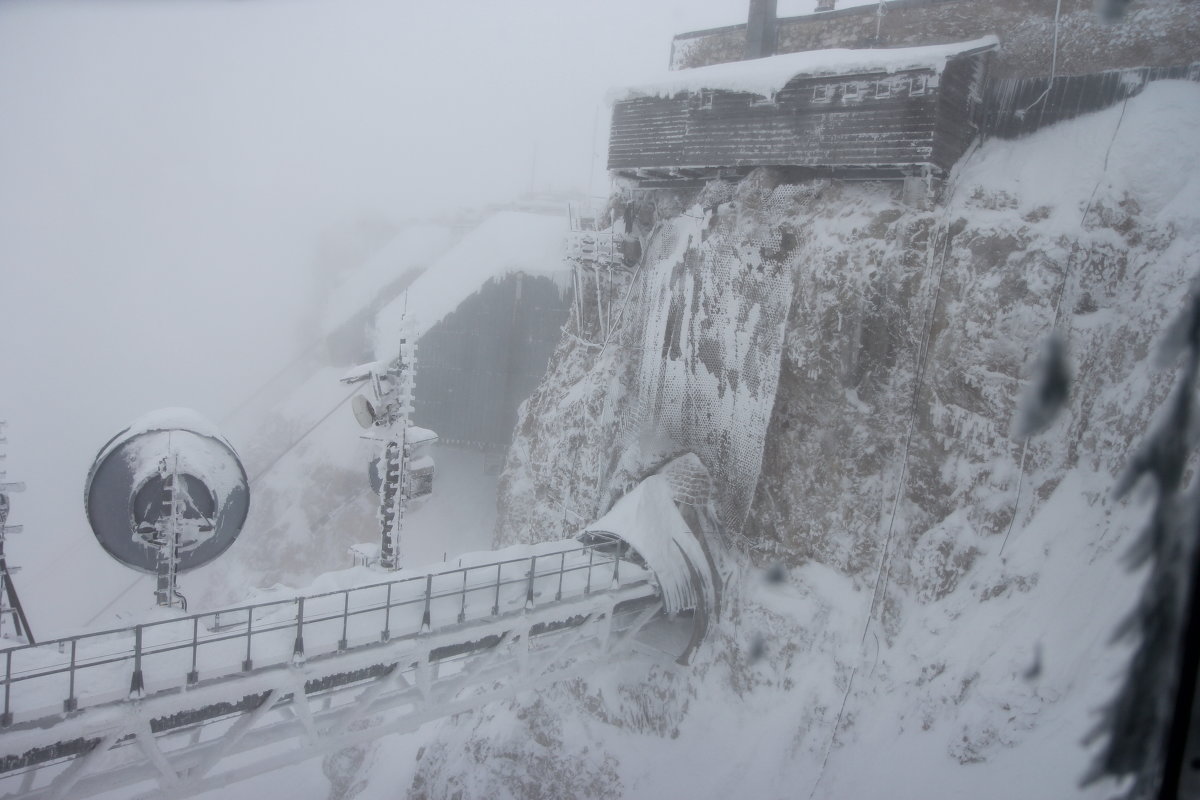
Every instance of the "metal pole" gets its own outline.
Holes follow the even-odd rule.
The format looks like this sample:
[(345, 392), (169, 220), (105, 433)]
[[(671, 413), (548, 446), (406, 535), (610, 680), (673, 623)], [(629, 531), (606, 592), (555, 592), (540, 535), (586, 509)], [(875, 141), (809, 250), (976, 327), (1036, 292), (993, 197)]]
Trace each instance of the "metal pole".
[(188, 674), (186, 680), (188, 685), (195, 685), (198, 681), (197, 657), (198, 643), (198, 624), (199, 618), (197, 615), (193, 620), (192, 662), (191, 666), (191, 670)]
[(595, 549), (594, 546), (589, 549), (589, 559), (585, 589), (585, 595), (589, 595), (591, 586), (592, 569), (594, 560)]
[(384, 628), (381, 633), (381, 641), (385, 642), (389, 640), (390, 636), (390, 614), (392, 590), (392, 585), (390, 582), (387, 586), (387, 592), (385, 608), (385, 623)]
[(343, 625), (342, 636), (338, 643), (338, 650), (346, 650), (348, 645), (347, 629), (348, 625), (348, 615), (349, 593), (348, 590), (343, 593), (344, 598), (343, 619)]
[(619, 549), (614, 555), (614, 568), (612, 582), (612, 586), (614, 589), (619, 587), (619, 567), (621, 559)]
[(463, 581), (461, 593), (461, 603), (460, 612), (458, 616), (458, 622), (461, 623), (465, 621), (466, 615), (467, 574), (467, 570), (463, 569)]
[(499, 604), (501, 580), (501, 571), (502, 565), (498, 563), (495, 589), (495, 598), (492, 610), (492, 615), (495, 616), (499, 614)]
[(144, 692), (144, 682), (142, 670), (142, 627), (140, 624), (135, 626), (135, 639), (134, 670), (131, 678), (130, 697), (141, 697)]
[(532, 608), (534, 604), (534, 587), (536, 572), (536, 555), (531, 557), (529, 574), (527, 586), (526, 609)]
[(77, 639), (71, 639), (71, 653), (69, 671), (69, 691), (68, 698), (64, 700), (63, 707), (64, 712), (68, 713), (77, 710), (77, 700), (74, 695), (77, 646)]
[(242, 664), (242, 670), (245, 672), (251, 671), (253, 664), (251, 654), (252, 620), (254, 606), (250, 606), (247, 610), (248, 615), (247, 622), (247, 633), (246, 656)]
[(562, 596), (562, 589), (565, 566), (565, 551), (560, 553), (560, 568), (558, 578), (558, 585), (555, 600), (561, 600)]
[(11, 699), (12, 649), (6, 652), (4, 704), (4, 709), (3, 714), (0, 718), (0, 726), (7, 727), (12, 724)]
[(295, 665), (303, 664), (305, 660), (304, 644), (303, 637), (304, 611), (304, 597), (302, 596), (297, 598), (297, 625), (296, 634), (293, 651), (292, 662)]
[(427, 574), (424, 609), (421, 626), (421, 632), (428, 632), (431, 625), (430, 609), (432, 585), (432, 574)]

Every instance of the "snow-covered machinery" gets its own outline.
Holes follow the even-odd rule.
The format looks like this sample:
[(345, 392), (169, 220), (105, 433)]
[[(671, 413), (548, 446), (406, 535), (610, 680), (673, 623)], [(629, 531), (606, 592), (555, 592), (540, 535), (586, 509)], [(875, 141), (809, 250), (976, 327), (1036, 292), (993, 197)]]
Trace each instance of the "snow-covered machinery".
[(112, 438), (99, 452), (89, 473), (85, 489), (85, 505), (89, 522), (103, 549), (126, 566), (157, 575), (155, 595), (158, 605), (186, 607), (186, 600), (177, 587), (177, 573), (207, 564), (226, 550), (239, 534), (249, 511), (248, 477), (232, 445), (205, 419), (189, 409), (165, 409), (145, 415)]
[(379, 518), (381, 533), (379, 566), (391, 571), (400, 567), (400, 535), (409, 501), (432, 493), (435, 468), (428, 451), (438, 437), (433, 431), (414, 426), (411, 421), (417, 346), (409, 332), (401, 338), (399, 357), (389, 362), (374, 362), (356, 367), (340, 379), (349, 384), (369, 381), (373, 399), (360, 394), (353, 397), (352, 408), (356, 419), (363, 428), (373, 431), (381, 446), (380, 455), (370, 463), (371, 486), (379, 495)]

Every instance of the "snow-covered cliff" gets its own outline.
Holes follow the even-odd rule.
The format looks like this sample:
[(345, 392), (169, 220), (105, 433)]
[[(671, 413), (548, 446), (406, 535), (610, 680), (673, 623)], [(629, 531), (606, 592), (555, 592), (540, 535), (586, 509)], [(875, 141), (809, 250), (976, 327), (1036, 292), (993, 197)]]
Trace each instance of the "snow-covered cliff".
[[(990, 141), (966, 158), (931, 211), (914, 210), (888, 185), (823, 183), (784, 187), (761, 171), (731, 190), (711, 186), (698, 195), (661, 193), (640, 201), (637, 226), (648, 247), (644, 267), (615, 281), (616, 304), (633, 285), (622, 331), (603, 347), (566, 335), (538, 392), (525, 404), (502, 483), (498, 540), (556, 537), (603, 511), (634, 482), (680, 452), (695, 451), (713, 475), (727, 573), (721, 619), (687, 671), (622, 663), (587, 681), (444, 726), (423, 752), (413, 790), (420, 796), (1068, 797), (1103, 796), (1112, 786), (1077, 787), (1090, 755), (1081, 743), (1122, 668), (1126, 652), (1108, 641), (1139, 587), (1120, 561), (1146, 512), (1141, 500), (1114, 502), (1109, 493), (1116, 474), (1165, 395), (1172, 375), (1155, 371), (1147, 355), (1200, 264), (1200, 156), (1188, 142), (1200, 122), (1200, 85), (1163, 81), (1120, 106), (1012, 142)], [(1011, 435), (1015, 404), (1042, 343), (1053, 328), (1066, 338), (1074, 381), (1069, 403), (1049, 431), (1025, 443)], [(586, 320), (574, 319), (567, 334), (584, 331)]]

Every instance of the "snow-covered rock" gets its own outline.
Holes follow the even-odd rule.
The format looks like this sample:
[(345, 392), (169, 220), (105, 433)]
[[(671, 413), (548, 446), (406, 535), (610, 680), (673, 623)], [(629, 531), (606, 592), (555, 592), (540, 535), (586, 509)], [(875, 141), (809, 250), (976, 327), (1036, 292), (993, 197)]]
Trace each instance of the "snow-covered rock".
[[(1112, 500), (1113, 480), (1165, 396), (1172, 377), (1148, 357), (1167, 319), (1180, 307), (1200, 252), (1200, 159), (1187, 134), (1200, 126), (1200, 86), (1161, 81), (1127, 103), (1013, 142), (989, 141), (964, 161), (931, 212), (912, 210), (888, 185), (815, 183), (785, 204), (770, 173), (758, 173), (730, 194), (711, 187), (699, 196), (662, 193), (641, 201), (638, 230), (645, 238), (654, 222), (706, 230), (713, 217), (732, 246), (770, 238), (791, 246), (738, 251), (738, 264), (750, 277), (761, 254), (791, 268), (790, 298), (764, 442), (744, 525), (722, 514), (730, 559), (721, 619), (686, 672), (652, 672), (636, 661), (614, 665), (589, 680), (446, 725), (424, 751), (413, 789), (423, 796), (536, 797), (557, 791), (579, 797), (650, 796), (1063, 798), (1108, 796), (1113, 785), (1078, 786), (1090, 756), (1080, 742), (1113, 690), (1128, 652), (1109, 639), (1139, 588), (1120, 560), (1147, 512), (1142, 500)], [(644, 349), (652, 297), (605, 349), (565, 336), (542, 386), (524, 407), (502, 483), (499, 541), (547, 537), (605, 511), (629, 486), (681, 452), (694, 449), (712, 475), (718, 497), (745, 478), (720, 451), (707, 453), (667, 425), (643, 426), (644, 358), (663, 358)], [(1047, 432), (1025, 442), (1011, 436), (1017, 400), (1048, 334), (1059, 330), (1073, 377), (1069, 399)], [(703, 235), (658, 255), (683, 283), (706, 281)], [(729, 390), (745, 362), (717, 359), (690, 373), (713, 393)], [(684, 328), (708, 314), (702, 303), (682, 309)], [(752, 425), (728, 429), (744, 441), (760, 435)], [(552, 769), (542, 760), (548, 748), (560, 756)], [(680, 359), (699, 356), (681, 341)]]

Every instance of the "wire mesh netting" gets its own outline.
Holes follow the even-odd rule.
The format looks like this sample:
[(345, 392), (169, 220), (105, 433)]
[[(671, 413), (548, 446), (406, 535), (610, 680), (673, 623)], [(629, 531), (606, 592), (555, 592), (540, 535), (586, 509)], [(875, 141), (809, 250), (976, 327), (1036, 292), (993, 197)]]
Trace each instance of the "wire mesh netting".
[(676, 450), (694, 452), (717, 480), (714, 487), (717, 513), (728, 530), (741, 531), (758, 481), (764, 445), (778, 379), (784, 331), (792, 294), (792, 274), (786, 228), (778, 223), (794, 213), (799, 186), (781, 186), (750, 203), (741, 203), (737, 214), (715, 208), (701, 215), (698, 208), (662, 223), (647, 247), (638, 301), (640, 325), (630, 331), (639, 361), (634, 411), (623, 420), (622, 433), (627, 446), (634, 446), (648, 434), (669, 440)]

